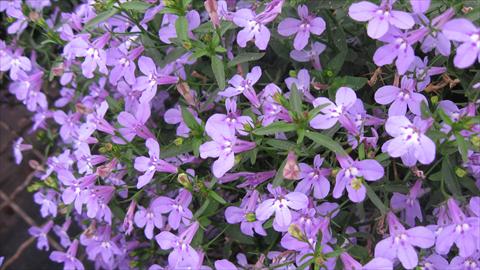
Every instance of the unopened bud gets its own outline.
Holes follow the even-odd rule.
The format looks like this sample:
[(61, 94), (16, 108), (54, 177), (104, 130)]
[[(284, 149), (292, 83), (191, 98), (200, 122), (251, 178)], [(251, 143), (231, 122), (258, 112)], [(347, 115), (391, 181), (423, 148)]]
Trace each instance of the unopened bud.
[(473, 136), (471, 139), (471, 143), (476, 147), (480, 147), (480, 137), (476, 136)]
[(52, 72), (54, 76), (62, 76), (64, 72), (64, 65), (63, 63), (59, 63), (59, 64), (55, 66), (52, 68)]
[(91, 109), (87, 108), (86, 106), (81, 103), (77, 103), (75, 104), (76, 112), (82, 113), (80, 114), (88, 114), (92, 112)]
[(429, 99), (431, 99), (432, 104), (434, 104), (434, 105), (438, 103), (439, 99), (439, 97), (437, 96), (433, 96)]
[(332, 177), (336, 177), (337, 173), (338, 175), (339, 169), (340, 168), (333, 168), (331, 171), (331, 175)]
[(295, 153), (296, 152), (290, 151), (287, 156), (287, 160), (283, 169), (283, 177), (286, 179), (294, 180), (298, 180), (300, 177), (300, 169), (297, 162), (297, 157)]
[(182, 81), (178, 83), (177, 83), (176, 87), (177, 91), (181, 94), (187, 103), (187, 104), (191, 106), (195, 106), (196, 104), (195, 98), (191, 91), (189, 86), (188, 83)]
[(34, 22), (38, 21), (38, 20), (40, 17), (39, 13), (38, 13), (34, 11), (30, 11), (29, 15), (29, 19)]
[(302, 232), (300, 227), (299, 226), (295, 224), (291, 224), (288, 229), (288, 233), (293, 237), (298, 240), (303, 241), (305, 240), (305, 236), (303, 232)]
[(297, 72), (294, 70), (290, 70), (289, 72), (289, 76), (292, 77), (297, 77)]
[(182, 47), (186, 49), (186, 50), (190, 50), (192, 47), (192, 45), (190, 41), (188, 39), (186, 42), (185, 40), (182, 44)]
[(44, 169), (38, 161), (34, 160), (29, 160), (28, 165), (29, 163), (29, 165), (33, 170), (40, 171), (44, 171)]
[(457, 167), (455, 170), (456, 175), (461, 178), (462, 178), (467, 175), (467, 172), (463, 169), (461, 167)]
[(188, 178), (188, 175), (185, 173), (180, 173), (177, 178), (177, 180), (180, 184), (186, 188), (192, 187), (191, 186), (191, 184)]
[(184, 140), (183, 138), (179, 137), (177, 138), (172, 142), (177, 146), (182, 145)]

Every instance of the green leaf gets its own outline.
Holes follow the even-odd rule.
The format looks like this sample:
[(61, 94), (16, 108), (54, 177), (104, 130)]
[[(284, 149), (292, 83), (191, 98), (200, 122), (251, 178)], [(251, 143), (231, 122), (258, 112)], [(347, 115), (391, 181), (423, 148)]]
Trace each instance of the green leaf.
[(305, 135), (313, 141), (318, 144), (336, 153), (337, 154), (344, 155), (344, 156), (348, 155), (341, 145), (340, 145), (335, 141), (329, 137), (320, 133), (316, 132), (307, 131)]
[(179, 16), (176, 21), (175, 24), (176, 33), (178, 38), (183, 41), (186, 40), (188, 40), (188, 22), (185, 16)]
[(288, 123), (280, 121), (277, 121), (265, 127), (261, 127), (257, 129), (256, 129), (252, 132), (257, 135), (270, 135), (281, 132), (288, 132), (295, 131), (296, 129), (296, 125), (292, 123)]
[(388, 212), (388, 207), (385, 206), (381, 200), (368, 184), (365, 181), (363, 184), (365, 187), (367, 191), (367, 196), (372, 203), (379, 209), (383, 216), (384, 215)]
[(165, 57), (161, 66), (162, 67), (166, 66), (165, 65), (170, 63), (176, 60), (182, 56), (186, 53), (187, 53), (187, 50), (182, 47), (178, 47), (168, 53)]
[(225, 89), (225, 75), (224, 64), (222, 60), (216, 56), (212, 56), (211, 59), (211, 67), (218, 85), (221, 90)]
[(458, 180), (458, 179), (455, 173), (455, 170), (450, 161), (449, 156), (445, 156), (442, 162), (441, 174), (442, 180), (445, 184), (447, 188), (454, 196), (458, 198), (460, 196), (461, 196), (460, 190), (460, 186)]
[(285, 159), (282, 163), (278, 169), (276, 174), (272, 182), (272, 183), (274, 187), (279, 186), (283, 183), (284, 178), (283, 175), (283, 171), (287, 161), (287, 158), (285, 158)]
[(345, 76), (341, 77), (339, 77), (335, 78), (330, 86), (333, 89), (338, 89), (338, 88), (343, 86), (345, 87), (349, 87), (355, 90), (361, 89), (368, 81), (368, 79), (363, 77)]
[(207, 198), (198, 210), (194, 213), (193, 217), (196, 219), (197, 219), (203, 214), (210, 204), (210, 199)]
[(122, 4), (121, 3), (121, 7), (126, 10), (130, 10), (140, 12), (142, 13), (146, 10), (151, 7), (151, 5), (143, 1), (135, 0), (130, 1), (126, 2)]
[(182, 106), (181, 107), (182, 117), (185, 123), (192, 131), (196, 131), (200, 134), (203, 133), (203, 129), (201, 125), (200, 125), (192, 114), (186, 107)]
[(442, 120), (447, 124), (450, 126), (452, 126), (453, 122), (450, 117), (446, 114), (442, 108), (437, 108), (437, 113)]
[(165, 147), (166, 148), (161, 148), (160, 156), (162, 159), (165, 158), (174, 157), (185, 153), (192, 152), (193, 150), (193, 140), (185, 140), (181, 145), (177, 145), (173, 144)]
[(455, 133), (456, 141), (458, 148), (460, 155), (461, 153), (462, 161), (464, 162), (468, 162), (468, 147), (467, 143), (464, 138), (460, 133), (456, 132)]
[(236, 56), (235, 58), (228, 62), (227, 67), (233, 67), (237, 65), (238, 64), (259, 60), (261, 58), (266, 54), (264, 53), (250, 53), (246, 52), (248, 53), (243, 53)]
[(267, 139), (266, 138), (265, 143), (275, 148), (282, 150), (289, 150), (295, 147), (296, 145), (293, 143), (289, 141), (284, 140), (272, 139)]
[(214, 191), (212, 190), (210, 190), (208, 191), (209, 197), (213, 199), (221, 204), (227, 204), (227, 202), (218, 194)]
[(95, 17), (86, 23), (84, 27), (84, 30), (88, 30), (96, 26), (100, 23), (106, 20), (115, 15), (118, 11), (118, 9), (112, 8), (100, 13)]
[(292, 110), (298, 115), (296, 116), (301, 116), (302, 112), (303, 112), (302, 107), (302, 102), (300, 94), (295, 83), (293, 83), (290, 91), (290, 95), (289, 99), (291, 110)]

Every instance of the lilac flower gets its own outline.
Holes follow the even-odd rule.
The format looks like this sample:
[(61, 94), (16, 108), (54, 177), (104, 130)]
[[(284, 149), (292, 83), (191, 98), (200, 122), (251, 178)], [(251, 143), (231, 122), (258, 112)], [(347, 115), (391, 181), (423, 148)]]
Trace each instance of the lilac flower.
[(402, 217), (404, 215), (405, 223), (411, 227), (415, 226), (415, 217), (421, 222), (423, 221), (422, 213), (420, 205), (418, 198), (422, 196), (424, 192), (421, 187), (422, 183), (422, 180), (417, 180), (414, 185), (410, 190), (408, 194), (406, 195), (396, 192), (394, 192), (392, 197), (390, 201), (390, 207), (395, 211), (402, 210)]
[(53, 251), (50, 255), (50, 259), (53, 261), (60, 263), (64, 263), (64, 270), (84, 270), (84, 267), (80, 260), (76, 259), (76, 255), (78, 247), (78, 240), (75, 239), (66, 252), (57, 251)]
[(78, 37), (72, 40), (64, 49), (64, 55), (72, 54), (78, 57), (85, 57), (84, 61), (81, 66), (83, 75), (88, 78), (93, 78), (94, 74), (93, 72), (98, 68), (101, 73), (106, 74), (109, 72), (106, 66), (107, 58), (107, 53), (103, 48), (107, 43), (110, 38), (110, 34), (108, 32), (95, 40), (91, 43), (84, 37)]
[(436, 242), (435, 249), (437, 253), (443, 255), (448, 254), (454, 242), (459, 250), (459, 255), (464, 258), (473, 255), (477, 250), (478, 244), (480, 241), (480, 217), (469, 217), (465, 215), (458, 205), (454, 198), (450, 198), (447, 202), (448, 214), (452, 221), (451, 223), (443, 227), (438, 236)]
[(36, 192), (33, 197), (34, 197), (34, 202), (40, 205), (41, 205), (41, 210), (40, 208), (41, 216), (44, 218), (48, 216), (48, 215), (52, 215), (52, 217), (56, 217), (57, 213), (57, 207), (56, 194), (53, 190), (49, 190), (44, 193), (40, 191)]
[(381, 41), (389, 43), (378, 48), (375, 52), (373, 59), (377, 66), (382, 66), (390, 64), (396, 59), (395, 63), (399, 74), (402, 75), (406, 72), (415, 58), (415, 54), (412, 46), (418, 41), (422, 39), (428, 32), (427, 28), (423, 28), (409, 32), (404, 33), (394, 28), (380, 38)]
[(20, 137), (14, 142), (13, 147), (13, 154), (15, 158), (15, 162), (17, 165), (20, 164), (23, 158), (22, 152), (25, 151), (29, 150), (33, 148), (32, 145), (28, 144), (23, 144), (24, 139), (21, 137)]
[(346, 115), (347, 111), (354, 105), (357, 99), (355, 92), (351, 88), (345, 87), (341, 87), (337, 90), (336, 95), (335, 104), (325, 97), (321, 97), (317, 98), (312, 102), (315, 107), (327, 105), (320, 110), (321, 114), (319, 114), (313, 118), (310, 122), (310, 126), (316, 129), (328, 129), (332, 127), (339, 121), (345, 126), (350, 121)]
[(135, 209), (137, 205), (136, 201), (134, 200), (132, 200), (128, 208), (122, 225), (122, 229), (127, 236), (130, 235), (133, 230), (134, 216)]
[(16, 49), (13, 53), (9, 53), (9, 52), (2, 54), (2, 59), (0, 67), (0, 71), (10, 71), (10, 78), (15, 81), (19, 78), (19, 74), (23, 72), (27, 72), (32, 69), (31, 60), (26, 57), (22, 55), (22, 49)]
[(149, 103), (141, 103), (137, 108), (134, 117), (131, 113), (125, 112), (120, 112), (117, 118), (118, 122), (124, 127), (119, 129), (119, 131), (124, 138), (129, 142), (132, 141), (135, 136), (138, 136), (144, 139), (154, 138), (155, 137), (151, 132), (145, 125), (145, 124), (150, 117), (151, 112)]
[[(179, 106), (170, 109), (165, 112), (164, 117), (165, 122), (169, 124), (179, 124), (176, 131), (176, 135), (179, 136), (184, 137), (188, 137), (190, 132), (190, 129), (186, 124), (183, 119), (182, 112)], [(201, 120), (197, 117), (197, 112), (191, 109), (188, 109), (192, 114), (197, 122), (201, 124)]]
[(292, 89), (292, 85), (295, 84), (297, 88), (298, 91), (303, 94), (307, 101), (311, 102), (315, 99), (310, 92), (310, 86), (311, 82), (310, 80), (310, 76), (307, 70), (305, 69), (301, 69), (298, 73), (296, 78), (288, 77), (290, 78), (285, 79), (285, 82), (287, 86), (290, 91)]
[(52, 220), (51, 220), (41, 227), (35, 227), (37, 226), (30, 227), (28, 231), (30, 235), (31, 235), (37, 238), (37, 249), (41, 250), (45, 250), (48, 251), (49, 247), (47, 235), (49, 231), (50, 231), (54, 224)]
[(129, 51), (123, 44), (118, 47), (109, 49), (107, 52), (107, 60), (106, 64), (113, 67), (110, 73), (109, 78), (109, 82), (113, 84), (113, 85), (117, 85), (118, 81), (123, 77), (128, 84), (132, 85), (136, 82), (135, 73), (136, 66), (134, 61), (144, 50), (143, 46), (140, 46)]
[(446, 72), (446, 67), (430, 67), (428, 64), (428, 59), (426, 56), (423, 61), (419, 57), (415, 57), (415, 59), (412, 63), (408, 71), (414, 73), (408, 76), (416, 81), (416, 87), (418, 91), (422, 91), (430, 84), (431, 80), (430, 76), (438, 75)]
[(111, 226), (107, 226), (102, 229), (97, 229), (97, 234), (91, 240), (86, 243), (86, 252), (90, 260), (94, 260), (98, 257), (102, 259), (106, 264), (112, 264), (115, 255), (122, 255), (122, 252), (118, 246), (115, 242), (111, 237)]
[(66, 248), (70, 246), (72, 243), (68, 234), (68, 232), (67, 232), (71, 224), (71, 218), (67, 218), (63, 224), (62, 226), (56, 225), (53, 228), (53, 229), (55, 233), (60, 239), (60, 244), (64, 247)]
[(314, 159), (314, 168), (305, 163), (299, 163), (300, 171), (300, 178), (302, 179), (297, 185), (295, 189), (296, 192), (301, 192), (307, 195), (313, 190), (314, 197), (318, 199), (322, 199), (326, 197), (330, 189), (330, 184), (326, 176), (330, 175), (331, 169), (322, 169), (321, 166), (324, 159), (319, 156), (321, 155), (316, 155)]
[(453, 19), (445, 24), (442, 29), (444, 35), (450, 40), (457, 41), (462, 44), (457, 48), (455, 57), (454, 58), (454, 65), (459, 68), (466, 68), (470, 66), (476, 62), (479, 57), (480, 49), (480, 28), (476, 27), (472, 22), (466, 19)]
[(168, 75), (172, 71), (167, 70), (167, 66), (164, 70), (157, 67), (151, 58), (145, 56), (141, 56), (138, 61), (138, 65), (140, 70), (144, 75), (137, 78), (135, 83), (132, 89), (143, 91), (143, 92), (140, 98), (140, 103), (145, 103), (151, 101), (155, 97), (158, 85), (162, 85), (171, 84), (177, 83), (178, 79), (177, 77)]
[(253, 39), (257, 48), (264, 51), (267, 47), (270, 39), (270, 30), (264, 25), (274, 20), (276, 16), (280, 13), (283, 5), (283, 0), (272, 0), (267, 6), (263, 12), (259, 14), (255, 14), (253, 10), (244, 8), (236, 11), (233, 15), (232, 21), (238, 26), (244, 28), (237, 33), (237, 44), (242, 48), (246, 47), (247, 42)]
[(60, 93), (61, 97), (56, 100), (54, 104), (56, 106), (54, 107), (60, 108), (66, 106), (67, 104), (71, 102), (75, 95), (75, 90), (70, 88), (64, 87), (61, 88)]
[(465, 270), (477, 270), (479, 269), (480, 261), (480, 256), (478, 253), (468, 257), (457, 256), (452, 259), (448, 268), (446, 269), (450, 270), (454, 270), (458, 269)]
[(29, 75), (23, 72), (20, 72), (16, 81), (12, 82), (9, 86), (9, 91), (15, 95), (17, 99), (23, 102), (26, 106), (28, 110), (34, 112), (38, 109), (47, 109), (48, 105), (46, 95), (40, 91), (43, 83), (42, 79), (43, 73), (42, 71), (36, 71)]
[(267, 235), (266, 231), (262, 228), (262, 222), (258, 220), (255, 215), (255, 211), (259, 197), (259, 194), (257, 190), (254, 191), (244, 197), (240, 206), (241, 207), (233, 206), (228, 207), (225, 211), (225, 217), (228, 223), (233, 224), (240, 223), (240, 229), (243, 233), (252, 237), (254, 236), (254, 230), (257, 234), (265, 236)]
[(238, 153), (250, 150), (255, 147), (255, 143), (241, 140), (236, 138), (234, 131), (230, 129), (227, 125), (221, 125), (210, 120), (206, 122), (205, 131), (213, 141), (209, 141), (202, 144), (199, 149), (201, 158), (205, 159), (209, 157), (218, 158), (217, 160), (213, 162), (212, 169), (213, 174), (218, 178), (221, 177), (234, 166), (234, 153)]
[(108, 204), (113, 196), (115, 191), (115, 187), (111, 186), (107, 186), (103, 185), (103, 186), (96, 185), (96, 186), (91, 187), (88, 196), (89, 197), (85, 196), (84, 200), (86, 205), (87, 211), (87, 216), (92, 219), (95, 218), (100, 221), (104, 221), (111, 226), (111, 220), (112, 214)]
[(300, 18), (300, 20), (292, 18), (287, 18), (280, 22), (278, 26), (278, 31), (280, 35), (285, 36), (290, 36), (295, 34), (294, 45), (295, 50), (301, 50), (305, 48), (309, 41), (310, 33), (316, 35), (320, 35), (324, 32), (326, 25), (325, 21), (320, 17), (316, 17), (312, 14), (309, 14), (308, 7), (305, 5), (299, 5), (297, 8), (298, 15)]
[(53, 117), (56, 123), (57, 123), (61, 125), (60, 132), (59, 132), (62, 139), (62, 140), (66, 142), (70, 140), (75, 133), (77, 129), (77, 125), (81, 116), (79, 113), (71, 113), (71, 112), (67, 115), (64, 111), (58, 110), (53, 113)]
[[(435, 48), (435, 51), (444, 56), (449, 56), (451, 51), (451, 44), (445, 35), (441, 30), (444, 24), (448, 22), (455, 14), (454, 8), (449, 8), (441, 14), (433, 19), (430, 24), (428, 18), (422, 16), (422, 21), (424, 22), (425, 26), (431, 29), (430, 33), (428, 34), (422, 42), (421, 49), (425, 53), (429, 52)], [(414, 1), (417, 2), (424, 2), (422, 1)]]
[(115, 128), (108, 122), (104, 119), (106, 113), (109, 108), (108, 104), (105, 100), (96, 108), (95, 112), (93, 112), (87, 115), (87, 123), (92, 124), (94, 125), (95, 129), (109, 134), (114, 135)]
[(243, 177), (244, 181), (244, 182), (236, 186), (239, 188), (244, 188), (250, 186), (254, 187), (257, 186), (262, 183), (275, 176), (276, 172), (275, 170), (270, 170), (272, 171), (258, 172), (245, 172), (231, 173), (227, 173), (223, 176), (218, 179), (220, 184), (221, 183), (225, 183), (237, 180), (241, 177)]
[(384, 168), (375, 160), (371, 159), (367, 159), (359, 161), (355, 161), (349, 156), (343, 156), (337, 155), (337, 159), (341, 166), (341, 170), (337, 173), (335, 186), (333, 190), (333, 197), (337, 199), (341, 197), (345, 188), (347, 189), (349, 199), (354, 202), (360, 202), (364, 200), (366, 195), (366, 189), (363, 183), (363, 179), (370, 181), (376, 181), (384, 176)]
[(242, 116), (237, 110), (237, 105), (235, 99), (227, 98), (225, 101), (225, 106), (228, 114), (215, 114), (209, 117), (208, 121), (216, 122), (216, 125), (226, 125), (237, 132), (241, 135), (247, 135), (248, 133), (244, 130), (246, 126), (253, 126), (253, 122), (250, 116)]
[(157, 200), (153, 200), (150, 204), (148, 208), (145, 208), (139, 205), (139, 208), (135, 214), (134, 219), (135, 225), (141, 228), (145, 228), (144, 232), (147, 239), (153, 239), (153, 231), (155, 227), (159, 229), (163, 228), (163, 220), (162, 215), (160, 209), (160, 205)]
[(297, 210), (303, 209), (307, 206), (308, 202), (308, 198), (305, 194), (298, 192), (291, 192), (287, 194), (285, 192), (281, 187), (274, 187), (270, 184), (266, 187), (274, 197), (266, 200), (259, 204), (255, 212), (257, 219), (261, 221), (265, 221), (269, 218), (275, 213), (275, 217), (273, 223), (274, 229), (281, 232), (286, 231), (292, 220), (292, 215), (290, 209)]
[(435, 236), (430, 230), (422, 226), (419, 226), (406, 230), (393, 213), (389, 211), (387, 217), (389, 228), (390, 236), (380, 241), (375, 248), (375, 257), (383, 257), (392, 260), (395, 258), (399, 259), (403, 267), (407, 269), (412, 269), (418, 265), (418, 257), (413, 245), (424, 249), (432, 247), (435, 242)]
[(391, 86), (384, 86), (378, 89), (375, 94), (375, 101), (380, 104), (384, 105), (392, 103), (390, 107), (388, 112), (389, 116), (402, 116), (406, 114), (407, 110), (407, 105), (410, 111), (416, 115), (421, 115), (421, 103), (424, 102), (427, 106), (428, 102), (427, 99), (421, 94), (415, 92), (415, 81), (404, 76), (401, 81), (401, 87)]
[(134, 165), (135, 169), (141, 172), (146, 172), (138, 178), (137, 188), (139, 189), (148, 184), (151, 180), (155, 172), (177, 173), (177, 167), (168, 163), (160, 158), (160, 148), (158, 142), (152, 138), (148, 138), (145, 144), (148, 150), (149, 157), (136, 157)]
[[(435, 253), (427, 257), (424, 257), (419, 263), (419, 267), (420, 269), (429, 270), (434, 270), (449, 269), (449, 264), (447, 260), (441, 256)], [(453, 270), (455, 269), (450, 269)]]
[(234, 264), (229, 261), (225, 259), (221, 259), (223, 260), (219, 260), (215, 261), (215, 269), (220, 270), (238, 270), (238, 269)]
[(382, 151), (387, 152), (393, 157), (401, 157), (403, 163), (407, 166), (414, 166), (417, 160), (423, 164), (429, 164), (435, 159), (435, 143), (429, 138), (425, 134), (429, 127), (431, 122), (427, 120), (423, 120), (419, 117), (415, 117), (413, 123), (404, 116), (392, 116), (387, 119), (385, 126), (386, 132), (394, 138), (387, 141), (382, 147)]
[(105, 156), (101, 155), (92, 155), (89, 147), (82, 147), (75, 151), (74, 154), (77, 160), (77, 165), (78, 171), (81, 175), (85, 173), (90, 174), (93, 172), (94, 166), (95, 166), (102, 163), (106, 161), (107, 159)]
[(310, 61), (314, 69), (318, 70), (322, 70), (322, 67), (320, 61), (320, 54), (326, 49), (325, 45), (319, 42), (312, 42), (310, 48), (312, 49), (308, 50), (292, 50), (290, 53), (290, 57), (295, 60), (299, 62), (308, 62)]
[(156, 241), (160, 245), (161, 249), (165, 250), (174, 249), (169, 253), (168, 260), (169, 266), (174, 270), (179, 264), (196, 265), (199, 261), (199, 256), (197, 252), (190, 245), (191, 242), (194, 236), (197, 231), (199, 226), (199, 222), (194, 222), (186, 229), (177, 236), (167, 231), (163, 231), (155, 237)]
[(16, 9), (17, 8), (13, 9), (7, 10), (9, 17), (14, 18), (17, 20), (11, 24), (7, 29), (7, 33), (10, 34), (17, 34), (19, 35), (27, 28), (28, 24), (28, 17), (26, 17), (21, 9), (22, 8)]
[(390, 28), (395, 27), (402, 29), (409, 29), (413, 27), (415, 23), (411, 15), (402, 11), (397, 11), (392, 9), (393, 1), (382, 0), (380, 6), (366, 1), (361, 1), (361, 2), (352, 4), (349, 9), (349, 16), (356, 21), (368, 21), (367, 34), (372, 38), (377, 39), (385, 35)]
[(67, 187), (63, 190), (62, 197), (63, 202), (68, 205), (74, 202), (74, 206), (77, 212), (80, 214), (82, 213), (82, 207), (85, 201), (85, 199), (89, 194), (89, 187), (93, 185), (96, 178), (95, 174), (88, 175), (78, 179), (76, 179), (70, 171), (65, 170), (61, 170), (58, 174), (58, 179)]
[(219, 92), (219, 95), (226, 97), (233, 97), (242, 94), (248, 99), (253, 106), (258, 107), (260, 106), (260, 103), (253, 86), (260, 78), (262, 74), (262, 70), (259, 66), (255, 66), (244, 78), (237, 74), (232, 77), (229, 81), (230, 86), (223, 91)]
[[(162, 25), (167, 25), (160, 28), (159, 33), (158, 33), (161, 41), (167, 44), (171, 44), (172, 43), (171, 39), (177, 38), (176, 28), (175, 27), (176, 21), (179, 16), (171, 14), (166, 14), (163, 19)], [(201, 22), (200, 18), (200, 14), (195, 10), (191, 10), (186, 13), (185, 17), (186, 17), (188, 23), (188, 27), (189, 35), (192, 39), (194, 37), (192, 31), (199, 26)]]
[(193, 217), (192, 212), (187, 208), (190, 204), (192, 199), (192, 195), (189, 191), (185, 189), (181, 189), (178, 195), (175, 200), (168, 197), (162, 196), (159, 197), (154, 201), (158, 206), (160, 213), (169, 213), (168, 220), (168, 224), (174, 229), (178, 229), (181, 222), (185, 225), (189, 225), (191, 222)]
[(363, 266), (356, 260), (346, 252), (344, 252), (340, 254), (340, 258), (343, 264), (345, 270), (393, 270), (393, 263), (389, 260), (385, 258), (379, 257), (374, 258), (369, 262)]
[(268, 83), (262, 91), (259, 96), (261, 101), (263, 114), (258, 117), (262, 122), (262, 126), (267, 126), (274, 122), (274, 121), (281, 120), (288, 122), (292, 122), (292, 120), (286, 108), (285, 108), (279, 103), (275, 100), (274, 95), (282, 95), (282, 90), (276, 85), (272, 83)]

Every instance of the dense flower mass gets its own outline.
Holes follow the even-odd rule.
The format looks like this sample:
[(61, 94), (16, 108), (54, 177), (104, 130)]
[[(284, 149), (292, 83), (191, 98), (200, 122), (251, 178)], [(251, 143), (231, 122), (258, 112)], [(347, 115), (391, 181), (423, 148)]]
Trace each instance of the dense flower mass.
[[(0, 0), (2, 36), (0, 43), (0, 78), (5, 88), (32, 113), (32, 129), (39, 141), (35, 143), (21, 137), (12, 142), (15, 163), (28, 162), (27, 154), (34, 147), (47, 158), (30, 162), (36, 171), (37, 181), (29, 187), (46, 223), (30, 228), (29, 233), (37, 239), (37, 247), (50, 253), (50, 259), (68, 270), (94, 269), (356, 269), (382, 270), (401, 269), (480, 269), (480, 73), (480, 23), (477, 4), (470, 1), (389, 0), (369, 1), (130, 0), (76, 1)], [(59, 239), (60, 246), (51, 244), (49, 239)]]

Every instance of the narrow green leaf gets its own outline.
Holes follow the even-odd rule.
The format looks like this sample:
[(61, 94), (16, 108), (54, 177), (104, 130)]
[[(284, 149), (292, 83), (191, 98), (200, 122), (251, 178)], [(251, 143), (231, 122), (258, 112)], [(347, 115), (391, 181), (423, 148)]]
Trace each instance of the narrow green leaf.
[(162, 62), (161, 68), (162, 67), (166, 66), (165, 65), (170, 63), (176, 60), (182, 56), (186, 53), (187, 53), (187, 50), (182, 47), (178, 47), (168, 53), (165, 57), (165, 58)]
[(462, 135), (456, 132), (455, 133), (456, 141), (458, 148), (460, 155), (461, 153), (462, 161), (464, 162), (468, 162), (468, 147), (467, 143)]
[(118, 9), (112, 8), (100, 13), (95, 17), (89, 21), (85, 24), (84, 29), (87, 30), (92, 28), (96, 26), (100, 23), (106, 20), (115, 15), (118, 11)]
[(177, 38), (183, 41), (186, 40), (188, 40), (188, 22), (185, 16), (179, 16), (176, 21), (175, 23), (176, 35), (177, 33)]
[(295, 112), (299, 116), (301, 115), (303, 111), (302, 108), (302, 103), (301, 96), (299, 92), (295, 83), (293, 83), (291, 88), (290, 91), (290, 95), (289, 99), (291, 110)]
[(261, 58), (266, 54), (264, 53), (250, 53), (246, 52), (248, 53), (243, 53), (236, 56), (235, 58), (228, 62), (227, 67), (233, 67), (237, 65), (238, 64), (259, 60)]
[(201, 206), (194, 214), (194, 218), (197, 219), (203, 214), (208, 207), (210, 203), (210, 199), (207, 198)]
[(272, 183), (274, 187), (279, 186), (283, 183), (284, 178), (283, 175), (283, 171), (287, 161), (287, 158), (285, 158), (285, 159), (282, 163), (278, 169), (274, 179), (273, 179)]
[(198, 133), (202, 133), (203, 129), (202, 127), (197, 121), (193, 115), (186, 107), (182, 106), (181, 107), (182, 117), (186, 125), (193, 131), (197, 131)]
[(265, 127), (261, 127), (254, 130), (253, 133), (257, 135), (272, 135), (276, 133), (283, 132), (288, 132), (295, 131), (296, 129), (296, 125), (292, 123), (288, 123), (279, 121), (277, 121)]
[(379, 209), (383, 216), (384, 215), (388, 212), (388, 207), (385, 206), (381, 200), (368, 184), (365, 181), (363, 184), (365, 187), (367, 191), (367, 196), (372, 203)]
[(126, 10), (130, 10), (139, 12), (143, 13), (144, 12), (149, 8), (151, 7), (151, 5), (143, 1), (135, 0), (131, 0), (133, 1), (124, 2), (126, 3), (121, 4), (121, 7)]
[(227, 202), (218, 194), (214, 191), (213, 190), (209, 190), (208, 193), (210, 197), (221, 204), (226, 204)]
[(340, 145), (335, 141), (329, 137), (320, 133), (308, 131), (306, 131), (305, 135), (313, 141), (318, 144), (336, 153), (337, 154), (344, 155), (348, 155), (341, 145)]
[(178, 155), (190, 152), (194, 151), (193, 150), (193, 141), (191, 140), (186, 140), (180, 145), (174, 145), (176, 144), (169, 145), (164, 148), (164, 147), (161, 148), (160, 157), (162, 158), (166, 158), (178, 156)]
[(461, 195), (460, 191), (460, 187), (457, 176), (448, 156), (445, 156), (442, 162), (441, 174), (442, 180), (445, 184), (447, 188), (455, 197), (459, 197)]
[(271, 146), (280, 150), (289, 150), (295, 147), (296, 145), (293, 143), (289, 141), (284, 140), (272, 139), (267, 139), (266, 138), (265, 143)]
[(221, 90), (225, 89), (225, 74), (224, 65), (223, 61), (216, 56), (212, 56), (211, 59), (211, 67), (218, 85)]

